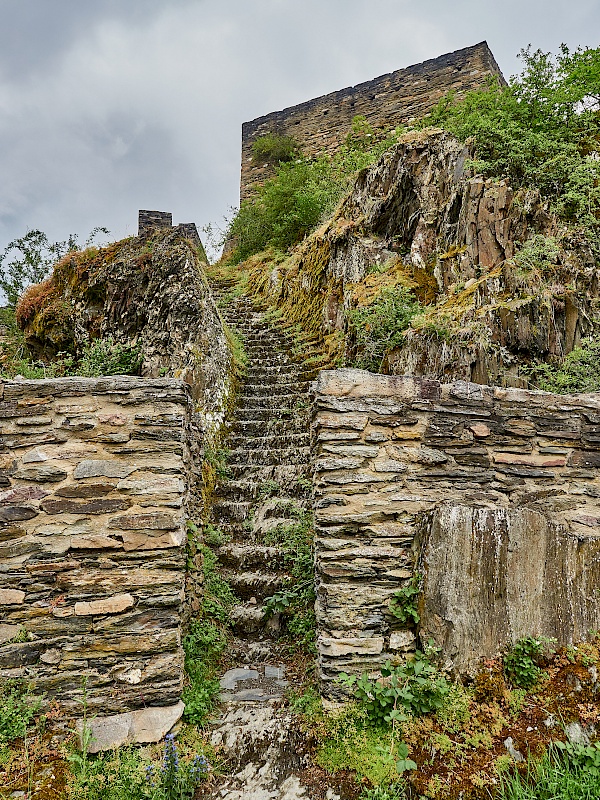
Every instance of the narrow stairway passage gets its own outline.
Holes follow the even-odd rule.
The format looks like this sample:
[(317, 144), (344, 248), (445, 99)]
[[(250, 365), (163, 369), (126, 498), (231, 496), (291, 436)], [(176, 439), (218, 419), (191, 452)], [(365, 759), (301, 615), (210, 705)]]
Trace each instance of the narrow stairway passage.
[[(248, 366), (224, 444), (228, 451), (227, 477), (217, 481), (210, 523), (223, 535), (216, 551), (221, 575), (230, 585), (238, 599), (230, 614), (232, 629), (221, 686), (222, 715), (211, 728), (211, 741), (226, 761), (228, 774), (211, 796), (233, 800), (290, 800), (311, 797), (299, 778), (304, 762), (302, 737), (292, 716), (280, 708), (283, 695), (294, 681), (293, 654), (289, 636), (297, 640), (314, 626), (312, 540), (309, 469), (309, 382), (313, 375), (289, 356), (289, 342), (283, 333), (267, 325), (248, 297), (227, 298), (227, 286), (211, 286), (225, 323), (242, 338)], [(287, 607), (301, 608), (295, 617)]]

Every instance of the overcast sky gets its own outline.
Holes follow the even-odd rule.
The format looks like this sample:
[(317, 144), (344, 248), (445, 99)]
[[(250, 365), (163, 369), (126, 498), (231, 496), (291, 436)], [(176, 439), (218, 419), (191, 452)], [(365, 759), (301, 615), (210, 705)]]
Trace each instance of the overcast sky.
[(238, 199), (241, 123), (256, 117), (486, 39), (506, 77), (519, 71), (518, 51), (528, 44), (555, 52), (560, 44), (598, 46), (600, 37), (600, 0), (593, 0), (299, 0), (0, 0), (0, 248), (30, 228), (41, 228), (54, 240), (73, 232), (85, 237), (94, 226), (108, 226), (114, 239), (136, 233), (138, 208), (172, 211), (176, 222), (218, 223)]

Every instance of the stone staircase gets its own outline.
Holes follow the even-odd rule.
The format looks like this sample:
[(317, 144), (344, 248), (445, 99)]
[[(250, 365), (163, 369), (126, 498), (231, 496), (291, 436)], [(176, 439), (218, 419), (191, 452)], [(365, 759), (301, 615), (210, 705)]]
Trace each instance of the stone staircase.
[(291, 716), (277, 708), (288, 685), (289, 669), (279, 639), (285, 632), (285, 621), (278, 613), (268, 615), (264, 602), (290, 582), (284, 551), (278, 544), (265, 543), (273, 529), (293, 523), (297, 512), (308, 505), (306, 480), (309, 474), (309, 417), (308, 384), (313, 375), (290, 357), (290, 341), (284, 333), (267, 324), (248, 298), (242, 297), (224, 302), (228, 286), (212, 285), (212, 290), (225, 322), (242, 338), (249, 363), (225, 444), (229, 451), (228, 478), (217, 483), (211, 520), (230, 540), (216, 550), (222, 573), (240, 600), (231, 613), (233, 632), (227, 659), (228, 669), (221, 679), (222, 715), (212, 728), (210, 740), (227, 762), (230, 774), (214, 791), (212, 796), (232, 800), (290, 800), (310, 797), (298, 778), (303, 762), (297, 725)]

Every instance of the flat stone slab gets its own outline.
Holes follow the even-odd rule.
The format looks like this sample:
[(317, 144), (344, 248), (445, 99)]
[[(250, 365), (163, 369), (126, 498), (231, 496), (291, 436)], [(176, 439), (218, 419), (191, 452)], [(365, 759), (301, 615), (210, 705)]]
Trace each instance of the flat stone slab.
[(259, 672), (256, 670), (241, 668), (235, 668), (226, 672), (224, 676), (220, 680), (220, 687), (225, 690), (235, 690), (238, 682), (249, 680), (257, 680), (259, 677)]
[[(97, 717), (88, 722), (92, 736), (89, 752), (94, 753), (111, 749), (115, 749), (125, 744), (143, 744), (159, 742), (163, 738), (181, 717), (185, 707), (181, 701), (175, 705), (166, 707), (151, 707), (137, 711), (104, 717)], [(77, 720), (76, 729), (79, 735), (80, 747), (83, 729), (83, 720)]]
[(264, 677), (268, 679), (272, 679), (280, 681), (283, 680), (285, 673), (285, 666), (274, 667), (276, 666), (265, 665), (264, 672)]
[(277, 666), (260, 664), (253, 668), (237, 668), (229, 670), (221, 679), (220, 686), (225, 691), (221, 696), (221, 700), (226, 703), (268, 703), (281, 697), (288, 682), (283, 679), (286, 668), (282, 665)]

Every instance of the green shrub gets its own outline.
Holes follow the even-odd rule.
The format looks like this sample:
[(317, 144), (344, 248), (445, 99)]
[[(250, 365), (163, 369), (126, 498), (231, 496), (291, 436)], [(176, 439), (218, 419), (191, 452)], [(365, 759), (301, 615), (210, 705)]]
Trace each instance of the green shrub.
[(205, 619), (218, 621), (223, 624), (229, 624), (229, 615), (236, 599), (234, 593), (227, 582), (220, 574), (217, 567), (217, 555), (207, 546), (201, 545), (199, 549), (202, 554), (202, 563), (203, 585), (202, 614)]
[(573, 349), (562, 361), (559, 365), (543, 364), (537, 365), (530, 370), (530, 380), (533, 385), (542, 390), (560, 394), (600, 391), (600, 338), (588, 338), (582, 340), (580, 346)]
[(365, 710), (372, 723), (379, 725), (389, 724), (402, 719), (402, 708), (407, 714), (422, 715), (439, 709), (449, 691), (448, 682), (428, 660), (422, 652), (417, 651), (414, 657), (401, 666), (393, 666), (389, 660), (381, 670), (382, 680), (371, 680), (365, 672), (360, 678), (341, 673), (337, 681), (353, 691), (354, 697)]
[(519, 639), (504, 655), (503, 662), (505, 675), (512, 684), (525, 689), (529, 689), (539, 680), (542, 671), (537, 662), (539, 661), (549, 640), (545, 638), (536, 638), (530, 636)]
[(291, 161), (299, 155), (299, 145), (293, 137), (269, 133), (259, 137), (252, 143), (252, 158), (255, 164), (268, 163), (274, 165), (284, 162)]
[(572, 53), (563, 45), (557, 56), (528, 48), (520, 53), (525, 69), (505, 87), (493, 78), (483, 90), (469, 91), (461, 100), (452, 94), (444, 98), (422, 124), (444, 127), (463, 141), (470, 137), (475, 139), (475, 169), (487, 176), (507, 177), (513, 186), (537, 187), (551, 201), (553, 210), (566, 220), (587, 226), (593, 240), (597, 240), (600, 215), (600, 163), (597, 158), (600, 135), (600, 49), (580, 48)]
[(231, 540), (231, 536), (210, 523), (207, 523), (203, 529), (203, 539), (206, 545), (217, 548), (226, 544)]
[(415, 316), (422, 312), (422, 308), (409, 289), (400, 285), (384, 289), (370, 305), (349, 310), (347, 314), (348, 330), (353, 335), (356, 345), (356, 355), (352, 362), (352, 366), (377, 372), (381, 369), (384, 358), (391, 350), (402, 345), (405, 331)]
[(288, 585), (265, 601), (264, 606), (267, 617), (278, 612), (286, 617), (287, 630), (295, 647), (300, 647), (310, 652), (315, 652), (316, 621), (314, 611), (315, 590), (314, 583), (314, 527), (312, 513), (288, 501), (278, 504), (278, 513), (285, 514), (295, 519), (287, 524), (279, 524), (265, 535), (264, 540), (266, 545), (281, 547), (284, 563), (290, 574)]
[(556, 263), (559, 254), (559, 250), (554, 237), (547, 237), (540, 234), (536, 234), (526, 241), (522, 247), (518, 250), (514, 257), (515, 264), (522, 269), (528, 271), (536, 270), (542, 272), (547, 271), (550, 267)]
[(220, 687), (217, 673), (218, 663), (227, 643), (226, 631), (230, 623), (230, 612), (236, 598), (228, 583), (222, 578), (217, 569), (217, 555), (205, 544), (198, 546), (196, 552), (202, 554), (203, 595), (199, 616), (192, 621), (183, 642), (187, 683), (182, 696), (185, 706), (185, 720), (202, 726), (213, 709), (218, 698)]
[(335, 207), (343, 195), (350, 187), (357, 172), (372, 163), (394, 142), (395, 138), (376, 141), (373, 132), (364, 117), (356, 117), (345, 143), (333, 157), (323, 156), (315, 159), (299, 158), (279, 164), (276, 176), (257, 187), (255, 197), (243, 202), (228, 226), (227, 237), (235, 241), (235, 249), (230, 260), (237, 263), (269, 247), (284, 250), (295, 244), (316, 227)]
[(0, 745), (5, 744), (24, 737), (39, 710), (41, 703), (41, 698), (32, 697), (26, 684), (18, 680), (6, 680), (0, 687)]
[(231, 473), (228, 465), (229, 455), (229, 451), (224, 448), (220, 448), (207, 445), (204, 450), (203, 458), (207, 463), (214, 470), (217, 477), (222, 480), (229, 478)]
[[(46, 234), (39, 230), (30, 230), (23, 236), (11, 241), (0, 255), (0, 292), (4, 293), (9, 305), (13, 309), (26, 287), (33, 284), (38, 284), (48, 276), (54, 264), (60, 260), (66, 253), (79, 250), (80, 246), (77, 234), (70, 234), (65, 241), (50, 242)], [(109, 231), (102, 227), (95, 227), (86, 240), (85, 247), (89, 247), (99, 234), (108, 235)]]
[(69, 370), (69, 374), (90, 377), (109, 375), (138, 375), (143, 359), (140, 345), (131, 345), (117, 342), (111, 336), (94, 340), (87, 343), (75, 367)]
[(226, 645), (226, 638), (224, 632), (213, 623), (207, 620), (193, 620), (183, 642), (185, 657), (185, 669), (187, 676), (188, 684), (184, 689), (182, 696), (185, 707), (184, 717), (187, 721), (199, 725), (203, 725), (212, 710), (218, 697), (220, 687), (215, 667)]

